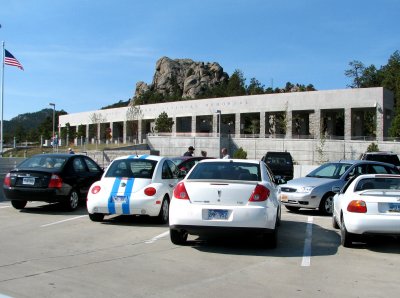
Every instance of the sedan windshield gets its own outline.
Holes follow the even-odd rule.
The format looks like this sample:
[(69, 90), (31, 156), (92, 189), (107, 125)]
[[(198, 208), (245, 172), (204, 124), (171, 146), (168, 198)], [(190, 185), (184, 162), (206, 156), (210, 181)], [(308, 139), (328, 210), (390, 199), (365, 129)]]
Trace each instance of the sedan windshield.
[(187, 179), (200, 179), (235, 180), (261, 181), (261, 176), (260, 171), (259, 164), (240, 162), (235, 163), (231, 162), (213, 162), (211, 163), (201, 163), (197, 164)]
[(60, 169), (65, 163), (67, 159), (66, 157), (45, 156), (34, 156), (22, 162), (18, 167), (23, 168), (51, 168)]
[(136, 178), (140, 178), (151, 179), (153, 175), (154, 169), (158, 161), (151, 160), (137, 159), (122, 159), (120, 160), (115, 160), (109, 167), (105, 176), (108, 177), (121, 177)]
[(351, 164), (339, 163), (328, 163), (321, 166), (309, 173), (306, 177), (323, 178), (338, 179), (350, 168)]

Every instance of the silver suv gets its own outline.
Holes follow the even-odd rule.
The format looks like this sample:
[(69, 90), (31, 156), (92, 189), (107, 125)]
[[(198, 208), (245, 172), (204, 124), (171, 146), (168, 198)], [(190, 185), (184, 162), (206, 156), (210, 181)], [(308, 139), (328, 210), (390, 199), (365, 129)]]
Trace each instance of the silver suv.
[(346, 161), (340, 161), (325, 163), (308, 174), (306, 177), (294, 179), (280, 186), (280, 198), (283, 205), (290, 211), (297, 211), (301, 208), (315, 209), (319, 209), (320, 213), (325, 214), (332, 214), (333, 208), (333, 199), (334, 193), (332, 188), (342, 187), (351, 177), (363, 174), (400, 174), (400, 171), (394, 166), (390, 164), (380, 162), (361, 160), (350, 160)]

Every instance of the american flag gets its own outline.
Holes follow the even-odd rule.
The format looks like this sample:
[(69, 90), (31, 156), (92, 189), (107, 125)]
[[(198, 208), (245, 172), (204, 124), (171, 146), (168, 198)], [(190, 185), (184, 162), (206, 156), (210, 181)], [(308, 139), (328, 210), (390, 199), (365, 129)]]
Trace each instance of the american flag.
[(22, 65), (20, 63), (10, 52), (5, 49), (4, 63), (7, 65), (14, 66), (15, 66), (21, 69), (22, 70), (24, 70)]

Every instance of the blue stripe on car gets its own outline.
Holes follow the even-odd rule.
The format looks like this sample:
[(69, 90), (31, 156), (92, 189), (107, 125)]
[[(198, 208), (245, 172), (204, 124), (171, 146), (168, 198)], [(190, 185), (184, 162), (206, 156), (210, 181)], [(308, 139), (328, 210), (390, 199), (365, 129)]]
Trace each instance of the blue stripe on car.
[(127, 182), (124, 194), (126, 200), (123, 204), (122, 202), (122, 211), (124, 215), (130, 214), (130, 199), (135, 178), (129, 178), (127, 181)]
[(121, 182), (121, 178), (117, 177), (116, 178), (113, 185), (110, 196), (108, 200), (108, 209), (110, 214), (114, 214), (116, 213), (115, 204), (113, 197), (114, 196), (112, 195), (117, 193)]

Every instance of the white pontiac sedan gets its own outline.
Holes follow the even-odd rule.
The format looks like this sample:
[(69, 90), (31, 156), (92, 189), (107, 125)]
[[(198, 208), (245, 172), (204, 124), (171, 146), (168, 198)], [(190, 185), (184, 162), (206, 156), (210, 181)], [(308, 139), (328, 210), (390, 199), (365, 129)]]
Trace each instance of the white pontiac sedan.
[(255, 160), (223, 159), (211, 159), (201, 161), (195, 165), (182, 181), (175, 187), (170, 207), (170, 238), (173, 243), (179, 245), (185, 244), (188, 234), (198, 235), (219, 233), (223, 234), (232, 232), (249, 234), (254, 233), (262, 236), (263, 244), (268, 247), (277, 247), (277, 228), (280, 222), (281, 208), (277, 193), (278, 189), (274, 182), (272, 174), (267, 168), (264, 162)]
[(109, 166), (100, 180), (96, 182), (90, 187), (87, 198), (87, 208), (91, 221), (102, 221), (105, 215), (117, 214), (122, 215), (143, 215), (157, 217), (158, 222), (163, 224), (168, 222), (169, 214), (169, 205), (174, 187), (178, 181), (176, 166), (170, 159), (164, 157), (148, 155), (143, 155), (139, 156), (134, 155), (116, 158)]
[(340, 228), (341, 232), (341, 244), (345, 247), (353, 247), (353, 242), (362, 241), (362, 236), (373, 235), (396, 235), (400, 236), (400, 175), (376, 174), (359, 175), (351, 180), (334, 196), (332, 224), (334, 228)]

